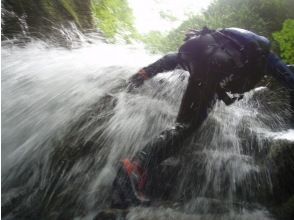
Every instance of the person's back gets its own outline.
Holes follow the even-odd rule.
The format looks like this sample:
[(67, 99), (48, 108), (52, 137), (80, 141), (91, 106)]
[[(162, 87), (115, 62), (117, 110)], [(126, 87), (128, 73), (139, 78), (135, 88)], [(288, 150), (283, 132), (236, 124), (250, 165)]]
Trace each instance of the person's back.
[[(266, 58), (270, 51), (270, 43), (268, 39), (246, 30), (235, 28), (225, 28), (227, 29), (215, 30), (217, 31), (204, 29), (200, 34), (193, 36), (182, 45), (179, 50), (180, 57), (183, 63), (186, 63), (186, 66), (192, 65), (194, 69), (189, 71), (192, 77), (195, 75), (197, 77), (203, 75), (207, 76), (207, 71), (209, 71), (209, 77), (214, 77), (220, 81), (224, 80), (226, 82), (222, 82), (221, 86), (226, 92), (239, 93), (243, 93), (253, 88), (258, 83), (265, 73)], [(186, 57), (194, 59), (187, 62)]]
[[(226, 36), (237, 42), (239, 45), (243, 60), (242, 61), (244, 66), (242, 70), (234, 75), (234, 79), (227, 86), (228, 90), (234, 93), (242, 93), (253, 89), (263, 76), (264, 76), (266, 67), (266, 61), (267, 57), (270, 52), (270, 48), (271, 46), (270, 41), (266, 38), (249, 31), (237, 28), (229, 28), (219, 31)], [(243, 85), (239, 84), (243, 83)]]

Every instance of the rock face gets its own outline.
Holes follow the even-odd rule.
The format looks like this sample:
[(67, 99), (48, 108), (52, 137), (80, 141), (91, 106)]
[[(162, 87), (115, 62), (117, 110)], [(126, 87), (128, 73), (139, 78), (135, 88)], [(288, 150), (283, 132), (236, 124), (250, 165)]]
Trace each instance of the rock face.
[(10, 38), (16, 36), (29, 34), (30, 36), (37, 37), (43, 37), (52, 32), (57, 32), (57, 28), (64, 26), (69, 26), (71, 21), (81, 30), (94, 29), (91, 12), (91, 0), (82, 0), (84, 1), (76, 0), (2, 0), (2, 34), (6, 37)]
[(268, 157), (271, 168), (271, 173), (273, 198), (270, 202), (272, 207), (273, 212), (282, 219), (289, 219), (289, 220), (294, 218), (294, 191), (293, 187), (294, 183), (294, 143), (289, 142), (285, 141), (279, 141), (273, 145), (272, 149)]
[[(270, 145), (270, 149), (259, 163), (259, 169), (247, 173), (245, 178), (236, 184), (234, 190), (230, 184), (230, 174), (226, 171), (229, 163), (233, 163), (241, 158), (234, 158), (234, 156), (221, 165), (221, 174), (220, 191), (215, 192), (212, 186), (209, 183), (210, 190), (204, 193), (202, 197), (207, 200), (204, 208), (203, 201), (192, 201), (197, 205), (200, 212), (209, 213), (215, 212), (220, 213), (230, 210), (239, 210), (243, 208), (254, 210), (260, 206), (265, 207), (269, 210), (276, 219), (293, 219), (294, 215), (294, 143), (289, 141), (275, 141)], [(155, 178), (157, 183), (151, 186), (153, 196), (172, 201), (175, 200), (180, 203), (186, 203), (192, 199), (194, 195), (201, 195), (205, 186), (207, 178), (207, 173), (205, 173), (205, 169), (209, 160), (214, 160), (209, 152), (197, 152), (181, 155), (180, 159), (170, 159), (162, 163)], [(249, 164), (253, 164), (252, 159), (244, 157), (243, 160)], [(211, 201), (206, 199), (210, 198), (214, 198), (217, 193), (220, 200)], [(229, 194), (233, 195), (233, 198), (227, 202)]]
[[(239, 139), (239, 147), (230, 147), (230, 141), (225, 142), (227, 138), (223, 132), (224, 128), (217, 130), (218, 124), (217, 119), (220, 110), (219, 108), (216, 117), (212, 117), (208, 123), (204, 127), (200, 137), (195, 137), (195, 143), (191, 142), (190, 146), (179, 157), (168, 160), (162, 163), (157, 175), (154, 177), (159, 184), (152, 185), (151, 195), (185, 204), (191, 203), (191, 207), (197, 207), (198, 212), (211, 213), (215, 211), (219, 213), (229, 210), (240, 210), (243, 208), (251, 210), (258, 209), (258, 207), (265, 207), (275, 219), (294, 219), (294, 153), (293, 130), (290, 129), (286, 132), (270, 132), (266, 134), (262, 134), (262, 130), (259, 132), (255, 124), (247, 120), (243, 117), (241, 122), (234, 129), (235, 133)], [(280, 105), (284, 105), (282, 101), (279, 105), (276, 101), (274, 107), (271, 98), (271, 92), (265, 91), (255, 92), (247, 104), (248, 105), (254, 104), (255, 100), (268, 100), (259, 109), (264, 113), (257, 117), (270, 127), (275, 125), (273, 119), (279, 121), (278, 117), (283, 115), (283, 118), (287, 118), (288, 112), (278, 113), (278, 109), (284, 109)], [(212, 136), (210, 132), (217, 136), (217, 144), (214, 149), (214, 141), (202, 142), (202, 136)], [(205, 202), (199, 199), (195, 200), (195, 196), (205, 198)], [(191, 209), (186, 204), (185, 211)], [(276, 118), (266, 117), (271, 114)], [(271, 108), (272, 113), (266, 112)], [(225, 128), (228, 129), (235, 124), (231, 123), (230, 127)], [(218, 198), (212, 202), (211, 198)], [(276, 97), (272, 100), (281, 100)], [(225, 123), (223, 120), (221, 126)], [(233, 130), (228, 133), (232, 134)]]

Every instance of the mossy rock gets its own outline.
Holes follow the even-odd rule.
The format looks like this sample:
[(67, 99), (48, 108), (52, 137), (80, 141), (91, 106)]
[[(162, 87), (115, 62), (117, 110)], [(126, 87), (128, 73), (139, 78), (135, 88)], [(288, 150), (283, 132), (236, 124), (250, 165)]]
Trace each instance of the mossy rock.
[(91, 9), (91, 0), (85, 0), (81, 1), (77, 0), (4, 0), (2, 3), (2, 8), (8, 12), (3, 14), (2, 18), (3, 20), (3, 30), (2, 34), (5, 36), (10, 37), (23, 33), (23, 23), (25, 20), (26, 26), (26, 34), (38, 37), (43, 37), (54, 31), (51, 27), (67, 26), (71, 22), (75, 23), (78, 28), (82, 31), (90, 29), (94, 29), (94, 27)]

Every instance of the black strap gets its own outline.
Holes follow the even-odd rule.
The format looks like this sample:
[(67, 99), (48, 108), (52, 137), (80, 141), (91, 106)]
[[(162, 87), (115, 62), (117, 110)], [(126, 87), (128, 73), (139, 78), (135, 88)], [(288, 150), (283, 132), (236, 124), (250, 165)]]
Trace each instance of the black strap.
[[(245, 45), (242, 44), (236, 40), (229, 36), (219, 31), (216, 31), (211, 34), (219, 45), (225, 49), (224, 51), (231, 57), (234, 62), (236, 66), (236, 67), (241, 68), (248, 62), (247, 54), (245, 52)], [(227, 50), (225, 46), (228, 41), (236, 50), (240, 52), (240, 57), (233, 54), (231, 54), (229, 50)]]

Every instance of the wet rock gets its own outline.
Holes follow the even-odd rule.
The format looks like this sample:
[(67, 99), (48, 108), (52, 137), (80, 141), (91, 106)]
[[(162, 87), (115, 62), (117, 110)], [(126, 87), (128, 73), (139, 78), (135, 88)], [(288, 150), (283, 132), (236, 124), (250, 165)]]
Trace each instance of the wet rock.
[(294, 183), (294, 143), (289, 141), (281, 140), (273, 144), (271, 151), (269, 155), (269, 159), (268, 163), (270, 167), (272, 183), (272, 200), (270, 201), (270, 205), (274, 213), (281, 219), (293, 219), (294, 213), (294, 187), (293, 189)]
[(294, 196), (292, 195), (287, 201), (278, 206), (273, 208), (273, 213), (280, 219), (286, 220), (290, 220), (294, 219)]
[(95, 216), (93, 220), (114, 220), (118, 219), (121, 220), (125, 220), (128, 212), (128, 210), (112, 209), (107, 209), (109, 210), (104, 210), (100, 212)]
[[(16, 1), (12, 0), (5, 0), (1, 2), (3, 13), (1, 17), (3, 21), (2, 26), (2, 35), (8, 38), (19, 37), (28, 38), (30, 36), (44, 39), (48, 39), (52, 38), (60, 40), (66, 38), (63, 28), (72, 29), (72, 24), (74, 24), (77, 29), (84, 32), (85, 30), (94, 29), (91, 8), (91, 0), (86, 0), (82, 1), (76, 0), (51, 1), (41, 0), (20, 0)], [(69, 37), (73, 40), (73, 35)]]

